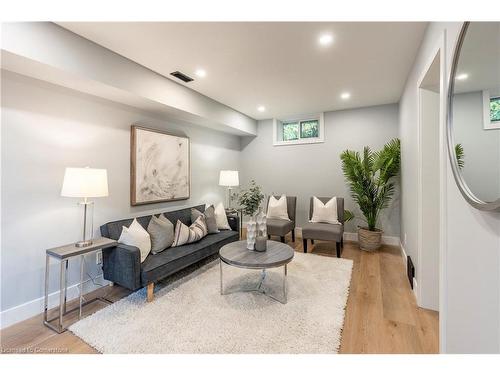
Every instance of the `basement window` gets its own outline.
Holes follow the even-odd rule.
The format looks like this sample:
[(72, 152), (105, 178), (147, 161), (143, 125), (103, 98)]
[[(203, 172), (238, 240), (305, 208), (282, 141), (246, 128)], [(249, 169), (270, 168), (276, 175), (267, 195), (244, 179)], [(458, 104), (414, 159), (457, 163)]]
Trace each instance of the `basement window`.
[(273, 119), (273, 145), (277, 146), (280, 145), (307, 144), (324, 142), (324, 118), (323, 113), (315, 115), (306, 115), (294, 118), (284, 119)]

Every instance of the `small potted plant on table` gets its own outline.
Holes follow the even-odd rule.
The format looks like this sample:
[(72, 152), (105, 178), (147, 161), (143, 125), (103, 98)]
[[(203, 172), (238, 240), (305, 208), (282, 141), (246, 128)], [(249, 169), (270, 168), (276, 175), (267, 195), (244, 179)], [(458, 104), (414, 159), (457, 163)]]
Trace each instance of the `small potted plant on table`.
[(248, 189), (241, 192), (239, 196), (239, 204), (241, 207), (244, 215), (251, 217), (247, 224), (247, 248), (253, 250), (255, 245), (255, 241), (257, 233), (257, 225), (256, 221), (255, 216), (260, 206), (264, 196), (260, 187), (256, 184), (254, 180), (251, 180), (250, 185)]

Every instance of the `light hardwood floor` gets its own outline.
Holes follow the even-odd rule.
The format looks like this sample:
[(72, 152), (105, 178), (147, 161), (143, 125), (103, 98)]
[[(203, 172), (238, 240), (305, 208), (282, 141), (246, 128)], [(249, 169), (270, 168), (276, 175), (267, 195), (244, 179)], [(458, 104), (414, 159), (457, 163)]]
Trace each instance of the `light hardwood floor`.
[[(369, 253), (359, 250), (356, 243), (346, 241), (342, 257), (353, 260), (354, 264), (340, 351), (342, 353), (438, 353), (438, 313), (418, 307), (406, 277), (404, 264), (398, 247), (384, 245), (378, 252)], [(19, 323), (0, 331), (0, 344), (3, 353), (97, 353), (97, 351), (68, 331), (58, 334), (44, 326), (41, 315)], [(316, 242), (312, 247), (309, 243), (309, 252), (329, 256), (335, 256), (335, 245), (327, 242)], [(107, 298), (116, 301), (130, 293), (123, 288), (114, 285), (92, 293), (106, 294)], [(96, 302), (85, 307), (86, 316), (106, 306), (101, 302)], [(298, 251), (303, 252), (302, 238), (297, 238), (295, 243), (291, 242), (291, 238), (287, 236), (287, 242)], [(76, 319), (76, 314), (67, 321)]]

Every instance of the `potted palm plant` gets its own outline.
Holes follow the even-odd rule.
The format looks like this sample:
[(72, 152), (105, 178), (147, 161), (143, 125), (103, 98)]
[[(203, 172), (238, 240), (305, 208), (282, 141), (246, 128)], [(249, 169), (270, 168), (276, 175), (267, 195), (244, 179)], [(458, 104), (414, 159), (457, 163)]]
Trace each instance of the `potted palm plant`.
[[(381, 245), (382, 230), (376, 227), (380, 212), (388, 206), (395, 192), (394, 178), (400, 173), (400, 139), (394, 139), (389, 142), (379, 151), (372, 151), (368, 146), (364, 147), (363, 154), (355, 151), (345, 150), (341, 155), (342, 169), (353, 199), (358, 205), (366, 223), (367, 227), (358, 227), (358, 237), (359, 245), (362, 250), (372, 251), (378, 249)], [(345, 221), (354, 220), (355, 216), (351, 211), (345, 210)]]

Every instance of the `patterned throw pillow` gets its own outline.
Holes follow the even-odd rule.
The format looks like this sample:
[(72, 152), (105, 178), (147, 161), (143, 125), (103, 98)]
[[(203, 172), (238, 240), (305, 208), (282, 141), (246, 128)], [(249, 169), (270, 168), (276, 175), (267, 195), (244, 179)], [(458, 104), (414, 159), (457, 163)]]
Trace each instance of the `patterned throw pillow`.
[(189, 227), (183, 223), (179, 220), (177, 221), (174, 236), (174, 241), (171, 247), (175, 247), (190, 243), (196, 242), (200, 240), (208, 234), (207, 226), (206, 225), (204, 215), (200, 215), (193, 224)]
[(198, 210), (194, 208), (191, 209), (191, 222), (193, 222), (194, 223), (199, 216), (204, 215), (208, 231), (208, 234), (219, 233), (219, 231), (215, 215), (215, 210), (213, 205), (211, 205), (206, 208), (204, 213), (202, 213)]

